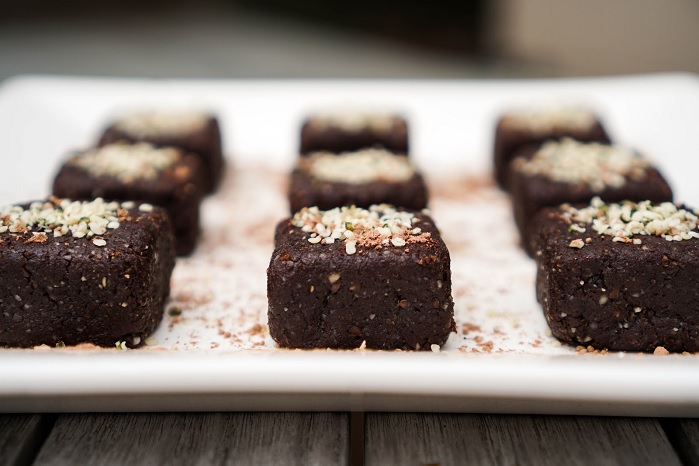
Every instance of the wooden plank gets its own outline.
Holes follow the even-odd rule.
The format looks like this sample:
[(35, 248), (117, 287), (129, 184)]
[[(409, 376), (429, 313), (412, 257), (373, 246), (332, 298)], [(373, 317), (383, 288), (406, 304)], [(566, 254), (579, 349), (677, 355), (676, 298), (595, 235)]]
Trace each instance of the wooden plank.
[(227, 464), (297, 464), (320, 465), (347, 464), (349, 419), (347, 414), (313, 413), (225, 413), (183, 414), (165, 413), (161, 414), (89, 414), (60, 416), (37, 459), (36, 465), (91, 464)]
[(47, 433), (47, 429), (50, 429), (42, 419), (41, 415), (28, 415), (2, 414), (0, 417), (0, 465), (21, 465), (30, 464), (36, 455)]
[(685, 465), (699, 466), (699, 419), (667, 419), (662, 423), (672, 443)]
[(437, 464), (441, 466), (466, 464), (567, 465), (627, 465), (650, 464), (677, 465), (681, 464), (658, 421), (650, 419), (558, 416), (409, 414), (366, 414), (366, 465)]

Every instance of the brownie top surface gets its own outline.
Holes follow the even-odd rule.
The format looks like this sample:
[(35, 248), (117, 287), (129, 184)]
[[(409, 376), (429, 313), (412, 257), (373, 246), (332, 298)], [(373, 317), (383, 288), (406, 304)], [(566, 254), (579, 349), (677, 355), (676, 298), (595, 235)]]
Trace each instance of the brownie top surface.
[(422, 213), (394, 208), (385, 204), (371, 206), (368, 210), (352, 206), (337, 208), (326, 211), (319, 211), (316, 207), (304, 208), (291, 218), (280, 223), (277, 230), (275, 239), (278, 247), (298, 252), (320, 253), (324, 252), (351, 256), (357, 253), (362, 254), (367, 251), (402, 250), (414, 248), (445, 248), (438, 231), (430, 217)]
[(172, 168), (182, 160), (184, 156), (180, 150), (175, 148), (158, 148), (148, 143), (127, 144), (123, 143), (115, 143), (90, 150), (73, 156), (65, 164), (78, 167), (95, 177), (109, 177), (114, 178), (124, 183), (130, 183), (136, 180), (152, 180), (158, 178), (163, 172)]
[(648, 161), (640, 157), (633, 151), (622, 146), (602, 144), (593, 142), (589, 143), (580, 142), (569, 138), (565, 138), (559, 141), (548, 141), (535, 151), (530, 150), (515, 159), (512, 163), (513, 170), (527, 177), (539, 176), (555, 182), (573, 185), (584, 185), (592, 192), (600, 192), (607, 188), (621, 188), (629, 181), (637, 181), (644, 180), (652, 169)]
[[(143, 237), (138, 231), (144, 223), (154, 224), (153, 218), (161, 218), (164, 214), (159, 208), (146, 204), (137, 205), (132, 202), (106, 202), (99, 198), (93, 201), (72, 201), (65, 199), (51, 198), (46, 201), (39, 201), (24, 205), (13, 205), (0, 208), (0, 244), (35, 248), (48, 247), (54, 244), (88, 244), (101, 248), (107, 246), (112, 239), (134, 237), (142, 241), (149, 240), (151, 233)], [(162, 219), (157, 221), (162, 224)]]
[(212, 115), (205, 112), (196, 111), (150, 110), (123, 115), (114, 122), (113, 127), (122, 132), (136, 138), (167, 137), (184, 135), (199, 132), (213, 119)]
[(352, 112), (347, 112), (321, 113), (309, 116), (304, 124), (311, 128), (321, 130), (331, 127), (340, 129), (349, 132), (356, 132), (367, 130), (382, 132), (389, 132), (396, 126), (405, 124), (404, 118), (399, 115), (391, 113), (362, 111)]
[(306, 157), (300, 157), (298, 162), (297, 169), (305, 173), (312, 178), (318, 181), (353, 184), (357, 185), (380, 181), (392, 183), (406, 182), (415, 176), (415, 171), (407, 157), (403, 155), (397, 155), (387, 150), (371, 148), (358, 151), (338, 154), (327, 152), (319, 152), (313, 153)]
[(519, 131), (524, 131), (536, 134), (541, 134), (559, 131), (565, 131), (582, 132), (591, 129), (599, 120), (595, 114), (589, 109), (581, 107), (550, 107), (552, 108), (531, 109), (514, 111), (504, 114), (498, 123), (501, 127)]
[(537, 217), (542, 236), (547, 238), (548, 243), (572, 249), (582, 249), (589, 250), (614, 247), (634, 247), (641, 251), (655, 250), (662, 251), (690, 248), (699, 251), (699, 231), (697, 227), (697, 211), (668, 202), (654, 204), (648, 201), (635, 202), (627, 201), (620, 203), (606, 203), (595, 197), (588, 206), (575, 207), (567, 205), (542, 210)]

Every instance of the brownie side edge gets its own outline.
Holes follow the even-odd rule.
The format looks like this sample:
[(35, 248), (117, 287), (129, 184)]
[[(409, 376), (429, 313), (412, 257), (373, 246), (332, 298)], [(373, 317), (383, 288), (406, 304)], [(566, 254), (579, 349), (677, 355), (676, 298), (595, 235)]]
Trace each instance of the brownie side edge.
[(130, 346), (139, 346), (153, 332), (162, 319), (164, 303), (169, 294), (170, 276), (174, 267), (174, 245), (168, 217), (162, 209), (155, 208), (151, 214), (130, 211), (134, 220), (122, 221), (120, 227), (102, 235), (107, 244), (99, 248), (90, 239), (67, 236), (56, 238), (49, 236), (45, 243), (27, 243), (27, 235), (1, 235), (0, 254), (0, 278), (4, 285), (0, 293), (0, 342), (0, 346), (28, 347), (45, 344), (51, 346), (61, 343), (68, 345), (91, 343), (101, 346), (113, 346), (118, 341), (124, 341)]
[(346, 255), (344, 243), (339, 241), (329, 245), (309, 244), (300, 229), (292, 227), (287, 219), (277, 226), (275, 249), (268, 270), (268, 319), (271, 335), (280, 346), (295, 348), (357, 348), (365, 341), (368, 348), (383, 349), (429, 349), (432, 344), (443, 345), (454, 328), (449, 252), (428, 217), (424, 216), (419, 224), (423, 231), (431, 234), (434, 241), (422, 244), (412, 244), (402, 248), (357, 248), (357, 254)]
[[(696, 284), (699, 279), (699, 240), (669, 242), (661, 237), (639, 236), (642, 245), (613, 242), (610, 237), (601, 237), (595, 233), (567, 232), (567, 224), (556, 217), (555, 209), (545, 209), (536, 217), (541, 226), (537, 253), (537, 296), (553, 335), (566, 343), (604, 349), (626, 351), (652, 351), (660, 345), (671, 351), (699, 351), (699, 293)], [(591, 237), (591, 242), (580, 249), (569, 247), (571, 240)]]

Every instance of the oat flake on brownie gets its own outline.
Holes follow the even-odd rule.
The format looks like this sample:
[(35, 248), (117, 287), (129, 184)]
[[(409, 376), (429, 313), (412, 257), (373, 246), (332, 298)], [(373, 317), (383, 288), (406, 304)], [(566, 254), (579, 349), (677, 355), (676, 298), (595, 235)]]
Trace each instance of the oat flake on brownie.
[(587, 143), (579, 142), (569, 138), (565, 138), (560, 141), (550, 141), (546, 143), (535, 153), (531, 159), (518, 158), (513, 162), (516, 169), (529, 176), (542, 175), (554, 181), (572, 184), (586, 184), (595, 192), (599, 192), (608, 187), (618, 188), (624, 185), (628, 179), (641, 179), (650, 167), (649, 163), (636, 155), (630, 149), (619, 146), (615, 146), (596, 143)]
[(141, 138), (148, 137), (170, 136), (175, 135), (187, 134), (198, 131), (205, 126), (210, 117), (205, 113), (200, 112), (174, 111), (166, 111), (155, 111), (134, 113), (122, 117), (116, 122), (115, 127), (119, 130), (130, 135)]
[(172, 148), (157, 148), (147, 143), (129, 144), (117, 143), (94, 149), (70, 159), (68, 163), (82, 168), (94, 176), (107, 176), (116, 178), (125, 183), (131, 182), (137, 179), (154, 179), (181, 159), (181, 154), (179, 150)]
[(317, 127), (335, 127), (350, 131), (358, 132), (364, 129), (370, 129), (378, 131), (388, 131), (401, 119), (397, 116), (392, 114), (361, 112), (349, 112), (347, 113), (332, 113), (316, 115), (308, 119), (310, 124)]
[(337, 154), (326, 152), (314, 153), (300, 161), (310, 175), (321, 181), (338, 182), (353, 184), (363, 184), (381, 180), (395, 183), (410, 180), (415, 174), (414, 170), (406, 157), (394, 154), (388, 151), (379, 149), (366, 149), (360, 151)]
[[(99, 197), (93, 201), (72, 201), (65, 199), (53, 198), (45, 202), (35, 202), (26, 207), (15, 205), (0, 208), (0, 233), (49, 233), (56, 237), (68, 235), (79, 238), (85, 237), (90, 238), (104, 234), (110, 229), (117, 229), (120, 225), (119, 221), (124, 215), (118, 211), (122, 206), (116, 202), (106, 202)], [(103, 246), (102, 241), (98, 241), (96, 245)]]
[(509, 113), (503, 119), (503, 124), (513, 128), (531, 131), (535, 133), (544, 133), (559, 129), (581, 131), (591, 128), (596, 123), (596, 118), (593, 112), (588, 109), (577, 107), (553, 107), (553, 108), (525, 110)]
[(341, 207), (321, 212), (317, 207), (304, 208), (295, 214), (291, 221), (293, 225), (311, 234), (307, 241), (313, 244), (331, 244), (337, 241), (345, 241), (345, 247), (347, 254), (354, 254), (357, 246), (378, 247), (387, 246), (402, 247), (411, 242), (424, 240), (420, 227), (413, 227), (418, 220), (412, 213), (398, 210), (388, 204), (372, 205), (369, 209), (354, 207)]
[(569, 228), (570, 231), (579, 231), (589, 226), (600, 235), (611, 236), (615, 242), (642, 244), (642, 240), (633, 236), (659, 236), (669, 241), (681, 241), (699, 238), (697, 230), (697, 211), (692, 211), (681, 208), (672, 203), (668, 202), (653, 205), (650, 201), (634, 202), (627, 201), (620, 203), (604, 203), (599, 197), (595, 197), (591, 202), (590, 206), (580, 209), (564, 205), (563, 217), (568, 219), (577, 228)]

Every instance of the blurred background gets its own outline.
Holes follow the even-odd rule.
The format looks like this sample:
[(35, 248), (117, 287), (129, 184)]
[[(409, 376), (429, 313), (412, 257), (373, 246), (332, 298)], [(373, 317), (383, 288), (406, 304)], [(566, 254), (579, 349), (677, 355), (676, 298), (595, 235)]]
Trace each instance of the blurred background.
[(357, 0), (350, 2), (332, 2), (317, 0), (207, 0), (123, 0), (119, 2), (95, 2), (91, 0), (5, 0), (0, 3), (0, 80), (17, 74), (38, 73), (77, 75), (194, 78), (390, 78), (549, 77), (623, 74), (668, 71), (699, 72), (699, 0), (588, 0), (584, 2), (572, 0), (491, 0), (428, 2), (413, 0)]

